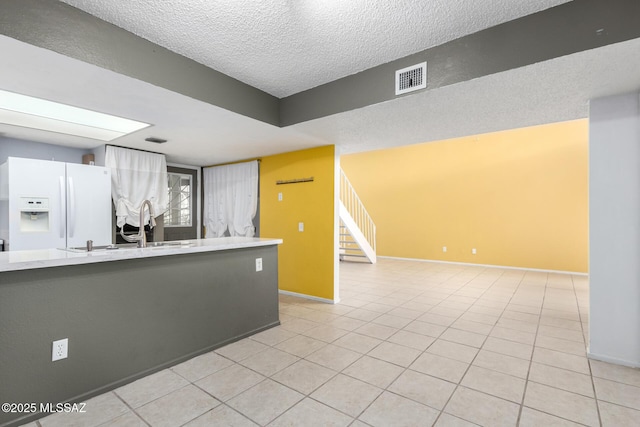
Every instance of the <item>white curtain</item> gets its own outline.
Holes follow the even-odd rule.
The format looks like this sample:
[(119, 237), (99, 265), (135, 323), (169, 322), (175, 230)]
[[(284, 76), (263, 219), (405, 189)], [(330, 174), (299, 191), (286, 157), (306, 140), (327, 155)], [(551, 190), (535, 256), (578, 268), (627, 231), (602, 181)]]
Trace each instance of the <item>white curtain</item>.
[[(112, 184), (112, 196), (116, 209), (117, 226), (122, 227), (125, 223), (139, 228), (139, 210), (143, 201), (147, 199), (151, 202), (156, 217), (161, 215), (166, 211), (168, 203), (168, 181), (165, 155), (111, 146), (106, 146), (105, 166), (111, 168)], [(144, 224), (149, 223), (149, 214), (145, 208)]]
[(252, 237), (256, 233), (252, 221), (256, 214), (258, 193), (258, 161), (237, 164), (204, 168), (203, 175), (204, 193), (204, 224), (206, 228), (206, 237), (222, 237), (228, 229), (230, 236), (241, 236)]

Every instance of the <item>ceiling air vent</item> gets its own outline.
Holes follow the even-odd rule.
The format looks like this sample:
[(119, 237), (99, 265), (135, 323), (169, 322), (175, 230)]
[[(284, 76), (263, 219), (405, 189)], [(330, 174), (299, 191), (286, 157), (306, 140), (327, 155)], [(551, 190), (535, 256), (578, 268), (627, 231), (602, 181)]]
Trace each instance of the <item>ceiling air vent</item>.
[(423, 63), (401, 69), (396, 71), (395, 82), (395, 94), (399, 95), (417, 90), (426, 88), (426, 81), (427, 63), (423, 61)]
[(168, 141), (165, 139), (154, 137), (149, 137), (144, 139), (146, 141), (159, 144), (165, 143)]

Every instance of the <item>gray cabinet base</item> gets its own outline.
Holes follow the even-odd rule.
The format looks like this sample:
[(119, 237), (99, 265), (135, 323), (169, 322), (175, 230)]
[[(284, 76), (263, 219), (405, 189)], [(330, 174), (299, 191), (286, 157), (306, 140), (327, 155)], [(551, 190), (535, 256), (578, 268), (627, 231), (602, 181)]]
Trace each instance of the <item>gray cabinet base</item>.
[[(252, 248), (147, 258), (82, 265), (0, 273), (0, 402), (38, 403), (80, 402), (201, 354), (279, 324), (278, 303), (277, 246)], [(19, 425), (47, 414), (0, 413), (0, 427)], [(68, 359), (51, 362), (52, 341), (69, 338)], [(263, 271), (255, 272), (255, 258), (263, 258)]]

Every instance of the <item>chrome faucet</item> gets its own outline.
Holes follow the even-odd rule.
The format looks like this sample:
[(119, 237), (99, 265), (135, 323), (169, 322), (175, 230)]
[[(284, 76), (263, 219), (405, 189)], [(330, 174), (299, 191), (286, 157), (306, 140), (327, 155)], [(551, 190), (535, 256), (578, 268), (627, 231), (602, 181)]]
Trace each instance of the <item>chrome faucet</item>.
[(153, 207), (149, 200), (144, 200), (141, 205), (139, 211), (139, 230), (138, 235), (133, 237), (127, 236), (123, 233), (123, 227), (121, 228), (120, 233), (125, 240), (129, 242), (137, 242), (137, 248), (145, 248), (147, 245), (146, 235), (144, 229), (144, 210), (146, 205), (149, 211), (150, 219), (149, 223), (151, 228), (155, 227), (156, 223), (154, 217), (155, 215)]
[(142, 202), (140, 209), (139, 224), (140, 224), (138, 238), (138, 248), (145, 248), (147, 245), (146, 234), (144, 230), (144, 223), (143, 225), (144, 217), (144, 209), (147, 205), (149, 212), (150, 219), (149, 222), (150, 228), (156, 227), (156, 223), (154, 217), (155, 215), (153, 207), (150, 201), (147, 199)]

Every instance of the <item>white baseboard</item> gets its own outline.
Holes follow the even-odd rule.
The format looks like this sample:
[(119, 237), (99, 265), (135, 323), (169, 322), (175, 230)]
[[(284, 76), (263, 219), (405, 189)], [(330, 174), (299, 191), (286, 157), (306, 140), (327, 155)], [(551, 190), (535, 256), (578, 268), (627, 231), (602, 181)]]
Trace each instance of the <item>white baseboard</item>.
[(288, 295), (301, 298), (317, 301), (332, 304), (336, 304), (340, 302), (339, 298), (335, 300), (327, 299), (313, 296), (294, 292), (282, 290), (279, 290), (279, 293), (284, 295)]
[(601, 361), (614, 364), (626, 366), (634, 368), (640, 368), (640, 361), (630, 361), (622, 359), (607, 356), (598, 354), (595, 354), (588, 351), (586, 356), (590, 359)]
[(378, 255), (378, 258), (410, 261), (423, 262), (447, 264), (470, 266), (479, 267), (514, 270), (527, 271), (551, 273), (573, 275), (583, 276), (588, 277), (588, 273), (557, 270), (550, 270), (530, 268), (521, 267), (505, 266), (483, 264), (479, 264), (458, 262), (437, 260), (433, 260), (410, 258), (383, 256)]

